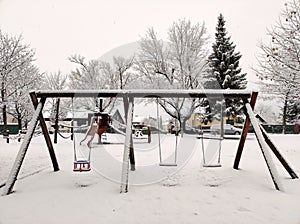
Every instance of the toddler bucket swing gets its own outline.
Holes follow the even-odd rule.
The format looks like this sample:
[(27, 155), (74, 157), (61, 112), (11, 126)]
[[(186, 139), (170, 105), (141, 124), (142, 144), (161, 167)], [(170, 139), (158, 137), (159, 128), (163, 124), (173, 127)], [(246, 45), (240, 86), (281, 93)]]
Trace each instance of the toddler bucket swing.
[[(78, 159), (77, 155), (76, 144), (76, 139), (74, 133), (74, 129), (76, 128), (72, 128), (73, 142), (74, 159), (73, 166), (73, 171), (76, 172), (86, 172), (91, 170), (91, 164), (90, 160), (91, 156), (91, 148), (89, 144), (88, 146), (89, 149), (87, 159)], [(72, 121), (73, 119), (72, 124), (74, 124), (74, 108), (73, 97), (72, 99)], [(93, 124), (91, 121), (91, 126), (92, 128)]]

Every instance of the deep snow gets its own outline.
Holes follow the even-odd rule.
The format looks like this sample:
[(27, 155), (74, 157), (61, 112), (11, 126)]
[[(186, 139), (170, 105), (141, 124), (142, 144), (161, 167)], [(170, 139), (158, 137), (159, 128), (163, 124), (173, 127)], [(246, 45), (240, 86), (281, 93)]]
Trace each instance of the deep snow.
[[(158, 166), (159, 161), (157, 139), (153, 134), (152, 145), (147, 145), (142, 138), (135, 144), (136, 152), (135, 157), (137, 165), (137, 170), (129, 174), (130, 185), (128, 194), (120, 194), (121, 164), (124, 146), (120, 143), (124, 140), (124, 136), (108, 136), (108, 140), (116, 142), (115, 144), (98, 145), (94, 142), (92, 152), (92, 171), (85, 173), (76, 173), (72, 172), (73, 150), (73, 142), (60, 138), (55, 148), (61, 170), (57, 172), (52, 171), (50, 159), (43, 136), (34, 138), (26, 155), (19, 178), (14, 187), (14, 193), (7, 196), (0, 197), (0, 224), (20, 223), (24, 224), (41, 223), (188, 223), (253, 223), (271, 223), (300, 224), (299, 204), (300, 194), (300, 179), (291, 179), (287, 173), (275, 157), (273, 159), (285, 192), (280, 192), (275, 189), (266, 165), (254, 135), (249, 135), (245, 146), (240, 165), (240, 171), (232, 168), (238, 143), (237, 139), (223, 139), (221, 157), (222, 168), (202, 168), (202, 160), (201, 141), (194, 136), (185, 135), (180, 141), (185, 143), (188, 154), (178, 152), (178, 167), (164, 167)], [(270, 135), (271, 138), (299, 176), (300, 173), (300, 135)], [(0, 182), (5, 181), (20, 146), (20, 142), (12, 141), (9, 145), (1, 138), (0, 143)], [(174, 136), (166, 135), (162, 137), (163, 158), (171, 157), (174, 150)], [(76, 148), (85, 154), (87, 149), (82, 146)], [(205, 146), (212, 145), (212, 140), (205, 140)]]

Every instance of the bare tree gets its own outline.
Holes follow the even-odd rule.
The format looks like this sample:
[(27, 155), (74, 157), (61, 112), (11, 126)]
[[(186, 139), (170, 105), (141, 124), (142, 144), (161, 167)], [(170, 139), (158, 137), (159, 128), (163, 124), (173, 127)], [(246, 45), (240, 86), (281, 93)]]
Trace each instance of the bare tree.
[[(48, 104), (47, 108), (49, 108), (50, 112), (50, 119), (54, 121), (56, 114), (57, 114), (59, 119), (63, 119), (66, 117), (70, 107), (70, 101), (66, 100), (61, 101), (60, 99), (56, 98), (50, 98), (52, 99), (48, 99), (47, 104)], [(47, 74), (45, 76), (43, 86), (44, 89), (57, 90), (63, 90), (67, 88), (67, 84), (68, 76), (63, 74), (59, 71), (58, 72)], [(56, 112), (58, 111), (56, 111), (59, 106), (60, 103), (61, 105), (58, 115)]]
[(255, 71), (261, 82), (264, 91), (269, 94), (273, 94), (281, 99), (283, 105), (282, 110), (282, 121), (284, 134), (287, 119), (288, 103), (295, 98), (299, 98), (300, 75), (300, 3), (298, 0), (294, 0), (286, 4), (280, 15), (279, 21), (270, 29), (269, 29), (267, 34), (270, 38), (270, 43), (260, 43), (259, 48), (261, 49), (261, 53), (258, 57), (258, 66), (254, 68)]
[(67, 88), (67, 80), (68, 76), (61, 73), (61, 71), (59, 71), (55, 73), (46, 74), (44, 84), (44, 88), (46, 88), (52, 90), (62, 90)]
[[(130, 83), (132, 74), (129, 70), (132, 67), (134, 58), (126, 59), (122, 57), (113, 57), (113, 65), (103, 61), (96, 60), (92, 60), (87, 63), (85, 61), (85, 57), (74, 55), (69, 58), (70, 61), (79, 65), (80, 67), (75, 70), (71, 72), (70, 79), (71, 83), (71, 87), (75, 89), (124, 89)], [(100, 109), (105, 110), (112, 106), (114, 102), (114, 99), (104, 99), (102, 104), (100, 107), (100, 101), (96, 96), (88, 107), (92, 109), (94, 105), (99, 111)]]
[(7, 108), (9, 101), (9, 97), (13, 95), (22, 87), (26, 86), (34, 80), (30, 79), (23, 79), (23, 85), (14, 86), (14, 82), (15, 83), (22, 78), (18, 75), (22, 75), (24, 73), (17, 73), (25, 66), (33, 62), (34, 58), (35, 52), (26, 45), (22, 45), (22, 36), (15, 37), (5, 34), (4, 35), (0, 29), (0, 88), (1, 102), (2, 116), (4, 125), (3, 129), (6, 134), (7, 127)]
[(116, 77), (112, 80), (119, 80), (119, 87), (118, 85), (117, 89), (123, 89), (131, 82), (133, 78), (133, 74), (129, 71), (130, 69), (133, 65), (134, 61), (134, 57), (127, 59), (123, 57), (117, 56), (118, 57), (113, 57), (113, 73)]
[[(92, 60), (86, 63), (84, 57), (79, 55), (73, 55), (69, 57), (70, 61), (80, 66), (74, 70), (76, 71), (71, 71), (70, 78), (70, 87), (74, 89), (108, 89), (110, 84), (110, 80), (109, 76), (103, 75), (102, 69), (106, 70), (106, 71), (110, 69), (109, 64), (101, 63), (96, 60)], [(81, 104), (88, 109), (94, 110), (96, 106), (99, 112), (100, 108), (100, 101), (96, 96), (94, 99), (85, 101), (80, 103)], [(104, 109), (110, 105), (111, 101), (105, 101)]]
[[(207, 40), (205, 24), (200, 24), (192, 25), (190, 21), (184, 19), (176, 22), (169, 28), (168, 37), (168, 42), (159, 40), (153, 28), (150, 28), (142, 39), (140, 45), (141, 51), (138, 58), (136, 69), (145, 76), (148, 84), (148, 88), (175, 89), (194, 89), (203, 88), (203, 77), (207, 64), (207, 60), (206, 60), (208, 53), (206, 49)], [(180, 126), (184, 129), (185, 122), (187, 121), (195, 109), (201, 105), (200, 101), (193, 99), (174, 99), (163, 99), (159, 100), (159, 103), (171, 117), (179, 120)]]
[[(57, 98), (51, 98), (53, 99), (48, 99), (48, 103), (51, 105), (47, 107), (50, 109), (50, 117), (49, 115), (50, 121), (55, 125), (51, 124), (54, 128), (54, 143), (57, 143), (58, 139), (59, 127), (59, 120), (64, 120), (67, 116), (68, 112), (70, 111), (70, 107), (71, 103), (69, 100)], [(68, 76), (67, 75), (63, 75), (59, 70), (58, 72), (54, 73), (47, 74), (45, 77), (44, 88), (54, 90), (61, 90), (66, 89), (67, 85), (67, 80)]]
[(9, 103), (8, 113), (12, 115), (18, 122), (19, 130), (24, 126), (26, 127), (30, 120), (31, 120), (31, 116), (33, 112), (33, 107), (30, 99), (29, 98), (29, 91), (41, 85), (43, 76), (39, 71), (36, 66), (35, 66), (30, 63), (26, 63), (21, 67), (17, 68), (14, 72), (14, 76), (19, 78), (13, 80), (12, 86), (10, 89), (9, 94), (7, 95)]

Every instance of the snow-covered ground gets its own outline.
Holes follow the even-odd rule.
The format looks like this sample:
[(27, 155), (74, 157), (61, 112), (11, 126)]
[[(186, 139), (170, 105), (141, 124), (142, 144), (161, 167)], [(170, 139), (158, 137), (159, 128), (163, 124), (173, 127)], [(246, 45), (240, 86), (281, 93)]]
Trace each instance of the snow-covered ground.
[[(231, 224), (252, 223), (271, 223), (300, 224), (300, 179), (292, 179), (275, 157), (273, 159), (277, 167), (280, 179), (284, 188), (283, 192), (275, 190), (261, 152), (254, 136), (250, 135), (247, 140), (240, 164), (240, 171), (232, 168), (238, 143), (238, 139), (227, 139), (222, 141), (221, 159), (222, 167), (214, 168), (205, 168), (201, 165), (203, 160), (201, 146), (201, 141), (194, 136), (185, 135), (183, 139), (178, 138), (177, 167), (171, 167), (159, 166), (159, 157), (157, 139), (158, 135), (153, 135), (151, 144), (146, 143), (146, 140), (136, 140), (135, 149), (135, 158), (138, 170), (129, 173), (129, 192), (125, 194), (120, 194), (120, 184), (123, 147), (124, 136), (108, 135), (108, 141), (116, 143), (100, 145), (94, 143), (92, 150), (92, 172), (78, 173), (73, 172), (73, 142), (60, 138), (55, 150), (61, 170), (57, 172), (52, 171), (50, 159), (43, 136), (35, 137), (31, 144), (22, 167), (19, 177), (14, 187), (14, 193), (7, 196), (0, 197), (0, 224), (7, 224), (20, 223), (24, 224), (41, 223), (143, 223), (226, 223)], [(300, 174), (300, 135), (271, 135), (272, 139), (299, 176)], [(5, 181), (20, 146), (20, 142), (12, 141), (9, 145), (1, 138), (0, 143), (0, 183)], [(168, 158), (168, 162), (174, 162), (175, 135), (162, 135), (161, 139), (162, 159)], [(214, 163), (217, 158), (212, 158), (211, 150), (216, 153), (217, 141), (204, 139), (204, 147), (210, 146), (210, 151), (206, 148), (207, 160)], [(86, 156), (88, 151), (85, 146), (77, 147), (78, 155), (82, 154)], [(76, 136), (77, 140), (82, 136)]]

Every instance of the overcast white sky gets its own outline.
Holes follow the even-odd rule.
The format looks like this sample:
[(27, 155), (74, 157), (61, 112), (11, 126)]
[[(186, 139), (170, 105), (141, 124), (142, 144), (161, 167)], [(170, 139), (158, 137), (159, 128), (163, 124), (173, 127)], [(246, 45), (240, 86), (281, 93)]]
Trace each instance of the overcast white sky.
[(25, 43), (36, 49), (37, 66), (44, 72), (56, 72), (60, 69), (63, 73), (67, 73), (74, 67), (66, 58), (75, 53), (84, 56), (88, 59), (98, 58), (111, 49), (130, 42), (138, 41), (145, 33), (148, 27), (154, 27), (161, 39), (166, 37), (168, 27), (175, 21), (181, 18), (189, 19), (193, 22), (205, 22), (208, 32), (213, 41), (218, 16), (221, 12), (225, 16), (227, 30), (233, 42), (237, 45), (236, 49), (243, 55), (241, 63), (244, 72), (254, 73), (248, 68), (255, 63), (255, 55), (257, 51), (257, 44), (259, 40), (266, 37), (266, 29), (276, 22), (286, 0), (157, 0), (65, 0), (0, 0), (0, 27), (6, 33), (17, 35), (22, 34)]

